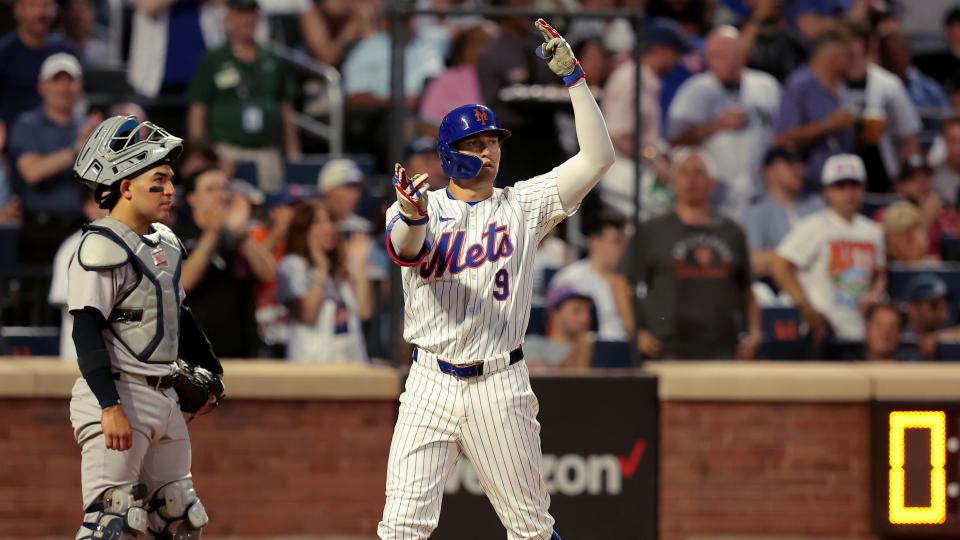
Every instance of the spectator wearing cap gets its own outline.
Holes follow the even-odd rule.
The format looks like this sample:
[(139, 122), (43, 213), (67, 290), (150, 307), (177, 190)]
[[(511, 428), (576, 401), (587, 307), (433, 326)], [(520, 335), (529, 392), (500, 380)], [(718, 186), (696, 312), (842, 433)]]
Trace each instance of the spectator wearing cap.
[(745, 68), (746, 54), (738, 31), (733, 26), (720, 26), (708, 35), (705, 46), (708, 71), (689, 78), (680, 87), (669, 108), (667, 133), (671, 145), (688, 146), (704, 146), (717, 168), (717, 181), (726, 186), (724, 199), (718, 209), (738, 219), (752, 199), (762, 192), (760, 173), (761, 162), (773, 136), (773, 121), (777, 117), (780, 97), (780, 84), (769, 74)]
[(286, 254), (280, 262), (278, 272), (277, 302), (285, 306), (290, 314), (290, 333), (286, 354), (288, 360), (298, 362), (364, 362), (368, 360), (361, 323), (373, 316), (373, 299), (372, 286), (367, 276), (367, 262), (372, 244), (367, 235), (354, 235), (348, 240), (339, 232), (325, 206), (308, 201), (301, 201), (293, 204), (293, 215), (285, 243)]
[[(276, 191), (284, 182), (284, 157), (297, 160), (302, 152), (294, 119), (293, 100), (297, 94), (294, 80), (280, 57), (271, 50), (256, 43), (254, 35), (260, 16), (260, 10), (256, 0), (229, 0), (226, 21), (228, 39), (226, 44), (208, 51), (200, 61), (189, 88), (188, 133), (191, 139), (207, 138), (216, 143), (218, 154), (230, 160), (253, 161), (256, 165), (258, 186), (267, 191)], [(276, 144), (282, 141), (282, 151)]]
[(947, 326), (950, 314), (949, 304), (955, 297), (943, 280), (933, 273), (920, 273), (911, 277), (906, 286), (907, 314), (907, 327), (904, 333), (904, 341), (915, 344), (923, 358), (927, 360), (937, 360), (937, 344), (945, 333), (949, 333)]
[(918, 263), (929, 259), (929, 236), (922, 222), (921, 214), (918, 207), (906, 201), (898, 201), (887, 208), (879, 215), (884, 233), (887, 257), (890, 262)]
[(701, 150), (680, 147), (673, 155), (675, 200), (673, 211), (666, 215), (649, 220), (640, 228), (637, 251), (642, 255), (636, 271), (646, 290), (638, 315), (640, 351), (648, 358), (677, 359), (751, 359), (761, 338), (759, 311), (753, 292), (748, 249), (742, 229), (735, 221), (714, 211), (709, 197), (714, 185), (712, 165), (709, 156)]
[(66, 53), (55, 53), (43, 61), (37, 86), (43, 101), (40, 105), (20, 115), (11, 130), (8, 148), (13, 171), (14, 183), (20, 196), (24, 214), (19, 243), (21, 262), (48, 264), (61, 242), (82, 225), (82, 186), (74, 178), (72, 169), (77, 153), (88, 135), (101, 120), (100, 114), (92, 114), (88, 119), (75, 114), (75, 108), (82, 95), (82, 70), (76, 58)]
[(577, 289), (591, 298), (597, 310), (598, 338), (605, 341), (628, 341), (634, 326), (632, 299), (627, 279), (617, 270), (627, 244), (626, 219), (619, 214), (603, 213), (588, 222), (585, 227), (588, 251), (587, 258), (568, 265), (556, 273), (548, 288), (548, 298), (553, 290), (564, 287)]
[(572, 287), (562, 286), (551, 290), (545, 304), (547, 315), (546, 332), (544, 336), (528, 335), (524, 340), (524, 357), (535, 366), (574, 368), (586, 368), (591, 366), (593, 345), (596, 337), (591, 330), (593, 302), (590, 295), (583, 293)]
[(851, 59), (852, 38), (842, 27), (824, 32), (814, 46), (809, 64), (800, 68), (789, 76), (784, 86), (778, 118), (775, 124), (776, 137), (773, 144), (795, 147), (805, 159), (805, 192), (818, 192), (820, 185), (820, 174), (827, 158), (834, 154), (853, 151), (855, 140), (854, 134), (855, 118), (850, 109), (848, 91), (845, 83)]
[(449, 179), (443, 170), (438, 152), (437, 141), (434, 137), (423, 136), (415, 139), (406, 146), (404, 169), (412, 175), (426, 172), (429, 176), (429, 181), (432, 192), (445, 189), (449, 183)]
[(858, 213), (865, 194), (866, 173), (862, 160), (854, 154), (839, 154), (829, 158), (823, 165), (823, 194), (828, 207), (799, 221), (779, 245), (772, 267), (772, 274), (780, 289), (788, 294), (801, 310), (815, 344), (823, 347), (822, 354), (830, 356), (830, 347), (836, 342), (856, 342), (864, 339), (864, 311), (883, 297), (886, 283), (885, 274), (886, 258), (882, 231), (876, 223)]
[(260, 350), (255, 313), (254, 283), (272, 281), (276, 274), (276, 267), (270, 252), (251, 238), (248, 233), (249, 207), (237, 202), (230, 190), (228, 177), (219, 169), (208, 166), (182, 181), (189, 210), (178, 222), (175, 231), (189, 253), (182, 266), (181, 283), (187, 294), (186, 302), (192, 309), (205, 330), (214, 349), (223, 357), (248, 358), (257, 356)]
[(808, 215), (823, 209), (824, 205), (823, 198), (817, 194), (803, 195), (803, 164), (796, 152), (784, 147), (774, 147), (769, 150), (763, 160), (762, 174), (767, 188), (762, 198), (752, 204), (745, 210), (742, 222), (750, 248), (751, 265), (755, 278), (770, 277), (772, 261), (776, 255), (776, 248), (798, 221)]
[[(951, 208), (945, 208), (933, 188), (932, 169), (924, 157), (919, 154), (914, 154), (901, 165), (901, 173), (894, 187), (896, 193), (901, 197), (902, 201), (915, 207), (921, 229), (928, 237), (924, 244), (930, 254), (938, 257), (940, 253), (940, 239), (945, 234), (956, 234), (957, 212)], [(876, 221), (884, 222), (885, 209), (881, 208), (873, 216)]]
[(345, 228), (358, 228), (364, 232), (368, 232), (371, 226), (367, 221), (355, 214), (361, 199), (363, 188), (364, 173), (354, 161), (347, 158), (338, 158), (330, 161), (321, 168), (318, 177), (318, 190), (323, 203), (335, 225), (341, 230)]
[(13, 5), (13, 15), (16, 22), (16, 30), (0, 38), (0, 64), (3, 68), (0, 72), (0, 120), (9, 128), (20, 114), (34, 108), (40, 104), (41, 98), (37, 86), (42, 64), (47, 57), (57, 53), (75, 54), (75, 45), (64, 39), (50, 34), (50, 30), (55, 20), (57, 12), (57, 3), (53, 0), (14, 0)]
[(484, 103), (477, 71), (477, 61), (487, 42), (491, 37), (489, 30), (482, 25), (464, 29), (454, 38), (447, 68), (428, 83), (421, 97), (419, 112), (420, 119), (425, 123), (424, 130), (433, 136), (437, 135), (440, 122), (447, 112), (465, 103)]
[[(644, 156), (665, 153), (667, 145), (661, 134), (661, 119), (660, 92), (662, 84), (661, 78), (674, 68), (683, 54), (691, 50), (681, 28), (672, 21), (662, 19), (653, 22), (646, 28), (644, 48), (641, 58), (641, 82), (640, 101), (642, 134), (641, 143)], [(619, 156), (628, 157), (632, 155), (635, 111), (636, 106), (634, 85), (636, 65), (633, 61), (625, 61), (610, 74), (604, 89), (602, 110), (611, 139)]]
[(943, 121), (942, 136), (946, 154), (943, 163), (937, 167), (933, 174), (934, 190), (944, 204), (955, 208), (960, 202), (958, 195), (960, 191), (960, 116), (956, 114), (947, 118)]
[(874, 61), (877, 47), (877, 38), (866, 23), (851, 23), (846, 25), (853, 38), (852, 55), (847, 77), (849, 106), (856, 119), (855, 131), (857, 137), (856, 152), (864, 160), (867, 172), (867, 191), (874, 193), (888, 193), (893, 180), (897, 178), (901, 161), (919, 151), (918, 136), (921, 126), (919, 114), (902, 81), (894, 74), (880, 66)]

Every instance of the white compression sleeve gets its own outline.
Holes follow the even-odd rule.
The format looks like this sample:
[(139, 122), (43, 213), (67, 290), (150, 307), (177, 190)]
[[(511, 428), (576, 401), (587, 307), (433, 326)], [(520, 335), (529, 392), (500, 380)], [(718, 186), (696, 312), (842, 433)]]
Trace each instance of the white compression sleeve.
[(395, 222), (390, 233), (390, 241), (395, 252), (398, 257), (404, 260), (412, 260), (419, 254), (424, 245), (426, 229), (426, 225), (418, 225), (412, 226), (400, 219)]
[(577, 139), (581, 150), (558, 167), (557, 178), (560, 199), (565, 211), (576, 207), (585, 195), (592, 189), (615, 160), (614, 149), (601, 112), (584, 78), (569, 88), (572, 106), (574, 111)]

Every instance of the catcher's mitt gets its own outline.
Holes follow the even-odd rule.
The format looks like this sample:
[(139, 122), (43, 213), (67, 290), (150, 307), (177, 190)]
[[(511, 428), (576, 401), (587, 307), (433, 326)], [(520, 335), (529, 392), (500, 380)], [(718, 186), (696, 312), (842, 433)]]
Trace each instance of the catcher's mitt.
[(176, 362), (176, 379), (174, 387), (178, 396), (181, 410), (188, 413), (197, 413), (208, 401), (210, 395), (216, 397), (210, 408), (216, 407), (224, 396), (224, 386), (219, 377), (207, 369), (190, 364), (179, 358)]

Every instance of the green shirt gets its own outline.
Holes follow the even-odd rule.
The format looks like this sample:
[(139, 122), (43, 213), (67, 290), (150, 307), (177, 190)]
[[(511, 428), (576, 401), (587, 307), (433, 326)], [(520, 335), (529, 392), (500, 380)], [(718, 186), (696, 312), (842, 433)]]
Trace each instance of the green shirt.
[(191, 103), (201, 102), (206, 106), (206, 133), (210, 140), (250, 148), (278, 147), (282, 141), (280, 111), (281, 102), (294, 100), (296, 90), (293, 78), (281, 59), (269, 49), (259, 46), (256, 59), (250, 64), (240, 62), (234, 56), (228, 43), (204, 53), (188, 91), (188, 98)]

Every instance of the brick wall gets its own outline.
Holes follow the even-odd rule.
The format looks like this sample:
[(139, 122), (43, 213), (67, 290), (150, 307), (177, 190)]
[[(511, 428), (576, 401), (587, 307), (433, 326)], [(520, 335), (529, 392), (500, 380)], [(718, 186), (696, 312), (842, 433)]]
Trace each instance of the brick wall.
[[(193, 447), (193, 470), (197, 490), (212, 520), (205, 533), (220, 535), (317, 534), (373, 535), (382, 510), (387, 455), (394, 421), (395, 404), (391, 401), (272, 401), (228, 400), (221, 409), (190, 424)], [(72, 537), (80, 522), (79, 448), (73, 439), (66, 399), (0, 399), (0, 520), (0, 538)]]
[(808, 537), (869, 538), (869, 408), (867, 404), (813, 404), (661, 402), (660, 540), (683, 540), (706, 534), (742, 535), (764, 538), (787, 534)]

